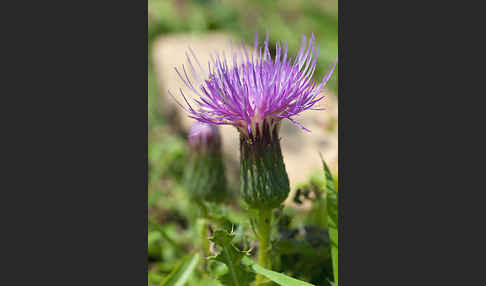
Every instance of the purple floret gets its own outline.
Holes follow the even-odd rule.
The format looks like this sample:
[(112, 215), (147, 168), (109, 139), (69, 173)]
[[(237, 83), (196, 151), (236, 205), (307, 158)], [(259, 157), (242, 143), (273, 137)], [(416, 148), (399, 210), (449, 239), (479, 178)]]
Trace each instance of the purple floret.
[[(199, 97), (193, 100), (197, 107), (192, 107), (180, 88), (180, 92), (188, 107), (178, 103), (191, 117), (203, 123), (233, 125), (244, 134), (253, 134), (259, 130), (263, 124), (268, 124), (272, 127), (278, 124), (281, 119), (287, 118), (302, 129), (309, 131), (292, 118), (305, 110), (312, 109), (315, 104), (325, 97), (320, 92), (334, 71), (336, 61), (332, 64), (320, 83), (316, 83), (312, 79), (316, 66), (318, 51), (313, 33), (309, 41), (303, 35), (301, 48), (294, 60), (287, 56), (287, 45), (276, 44), (276, 56), (272, 59), (269, 49), (267, 35), (263, 47), (259, 47), (256, 38), (253, 53), (249, 54), (243, 43), (231, 56), (231, 68), (224, 54), (221, 58), (219, 54), (208, 63), (209, 77), (203, 81), (190, 58), (186, 53), (192, 78), (191, 80), (183, 64), (181, 72), (176, 67), (176, 72), (187, 87)], [(194, 60), (202, 75), (204, 72), (193, 51), (189, 49)]]

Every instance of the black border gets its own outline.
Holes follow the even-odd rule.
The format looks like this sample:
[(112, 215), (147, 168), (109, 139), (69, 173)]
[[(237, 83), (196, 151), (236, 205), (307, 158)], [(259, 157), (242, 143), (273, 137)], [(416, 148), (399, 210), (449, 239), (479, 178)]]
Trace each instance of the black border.
[(16, 39), (3, 39), (17, 49), (8, 55), (14, 62), (7, 81), (12, 82), (17, 74), (21, 79), (8, 94), (19, 101), (18, 109), (10, 119), (12, 128), (19, 130), (14, 134), (3, 133), (4, 138), (13, 139), (15, 147), (7, 150), (13, 155), (11, 171), (18, 170), (19, 176), (4, 173), (4, 177), (14, 179), (9, 187), (2, 187), (3, 193), (15, 196), (14, 200), (2, 199), (2, 210), (11, 207), (2, 217), (10, 221), (1, 232), (11, 239), (1, 257), (11, 262), (0, 279), (13, 279), (1, 285), (33, 285), (37, 284), (60, 285), (147, 285), (147, 240), (148, 88), (147, 84), (148, 60), (147, 1), (109, 2), (85, 1), (73, 3), (44, 3), (37, 5), (33, 3), (19, 9), (25, 11), (9, 22)]

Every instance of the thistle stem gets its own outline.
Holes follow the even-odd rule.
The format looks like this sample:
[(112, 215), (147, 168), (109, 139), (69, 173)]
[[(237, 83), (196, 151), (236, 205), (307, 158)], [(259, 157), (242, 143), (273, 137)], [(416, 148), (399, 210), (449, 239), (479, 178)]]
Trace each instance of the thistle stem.
[(203, 253), (205, 257), (208, 257), (210, 254), (210, 244), (208, 236), (209, 236), (208, 229), (208, 223), (206, 219), (204, 219), (203, 222), (202, 230), (201, 234), (202, 238), (202, 243)]
[[(258, 210), (259, 214), (257, 228), (258, 235), (257, 236), (259, 241), (258, 252), (258, 264), (267, 269), (271, 270), (271, 263), (269, 255), (270, 242), (270, 238), (272, 218), (272, 209), (268, 208)], [(261, 285), (266, 278), (261, 275), (257, 275), (256, 280), (255, 286)]]
[(204, 257), (206, 257), (210, 256), (210, 250), (209, 231), (208, 233), (209, 225), (209, 215), (208, 210), (204, 202), (197, 200), (196, 202), (199, 206), (201, 210), (202, 214), (201, 216), (202, 220), (201, 238), (202, 240), (202, 249)]

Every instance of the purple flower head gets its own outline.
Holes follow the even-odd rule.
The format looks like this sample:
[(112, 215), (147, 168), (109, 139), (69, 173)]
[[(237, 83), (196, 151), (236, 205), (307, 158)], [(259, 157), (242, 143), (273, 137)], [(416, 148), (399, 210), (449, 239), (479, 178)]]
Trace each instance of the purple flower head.
[(189, 132), (188, 139), (190, 147), (194, 150), (198, 149), (207, 150), (211, 150), (215, 151), (219, 150), (221, 143), (221, 138), (219, 132), (218, 127), (214, 125), (196, 121), (192, 126)]
[[(179, 90), (187, 105), (178, 104), (193, 118), (203, 123), (222, 125), (234, 125), (244, 136), (251, 138), (262, 132), (262, 128), (269, 127), (271, 131), (282, 119), (287, 118), (302, 129), (309, 131), (292, 118), (305, 110), (319, 108), (313, 108), (315, 104), (324, 98), (320, 92), (332, 74), (337, 62), (333, 63), (320, 83), (316, 83), (312, 79), (316, 66), (318, 51), (313, 33), (309, 41), (303, 35), (301, 47), (295, 59), (287, 57), (287, 45), (276, 44), (276, 53), (273, 59), (268, 46), (268, 32), (263, 46), (258, 46), (258, 37), (255, 41), (253, 52), (249, 53), (243, 44), (236, 51), (232, 52), (231, 60), (227, 60), (224, 52), (222, 57), (218, 54), (208, 63), (209, 75), (206, 79), (202, 80), (200, 74), (205, 74), (193, 51), (190, 49), (193, 60), (186, 54), (192, 78), (190, 78), (184, 64), (181, 71), (176, 68), (176, 72), (184, 83), (197, 97), (193, 100), (195, 104), (190, 104), (184, 93)], [(200, 71), (198, 72), (193, 62), (197, 65)]]

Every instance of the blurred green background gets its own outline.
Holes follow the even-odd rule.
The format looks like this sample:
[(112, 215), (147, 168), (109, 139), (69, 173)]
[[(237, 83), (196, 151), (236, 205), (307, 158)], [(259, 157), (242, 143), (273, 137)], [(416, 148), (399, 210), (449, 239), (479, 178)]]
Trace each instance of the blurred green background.
[[(290, 55), (294, 57), (299, 48), (302, 35), (315, 34), (320, 47), (315, 80), (320, 80), (338, 54), (338, 35), (337, 0), (308, 0), (304, 1), (286, 0), (265, 0), (259, 1), (229, 0), (196, 0), (192, 1), (174, 0), (148, 0), (148, 28), (149, 50), (148, 83), (149, 155), (149, 284), (157, 285), (182, 257), (193, 249), (197, 235), (197, 225), (190, 219), (198, 216), (197, 211), (190, 204), (183, 191), (181, 181), (187, 156), (186, 133), (171, 125), (161, 110), (159, 100), (161, 88), (154, 73), (151, 54), (152, 42), (158, 37), (169, 34), (180, 33), (194, 33), (201, 34), (213, 32), (225, 32), (250, 44), (253, 43), (255, 32), (259, 32), (260, 40), (268, 29), (270, 37), (270, 46), (275, 46), (276, 41), (287, 41)], [(324, 263), (322, 273), (305, 273), (306, 278), (318, 283), (328, 275), (327, 262), (308, 258), (301, 261), (305, 267), (315, 264)], [(292, 225), (297, 226), (304, 220), (318, 221), (314, 224), (326, 227), (327, 222), (320, 221), (319, 212), (314, 210), (307, 216), (297, 217), (289, 209), (292, 220)], [(219, 285), (215, 279), (202, 274), (194, 276), (188, 285)], [(246, 218), (236, 206), (226, 211), (226, 215), (235, 223), (246, 224)], [(338, 74), (336, 71), (326, 87), (337, 95)], [(316, 188), (321, 174), (317, 174), (313, 179), (309, 178), (309, 186)], [(316, 203), (319, 208), (324, 204)]]

